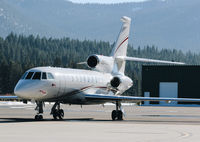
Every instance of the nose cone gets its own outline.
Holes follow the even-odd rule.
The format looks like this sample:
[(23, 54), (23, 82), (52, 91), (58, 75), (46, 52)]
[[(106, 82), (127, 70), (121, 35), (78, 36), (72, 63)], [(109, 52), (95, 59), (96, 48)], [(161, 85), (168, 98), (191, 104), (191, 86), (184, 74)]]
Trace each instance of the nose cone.
[(37, 83), (32, 83), (30, 79), (30, 82), (29, 80), (25, 81), (27, 80), (20, 80), (15, 87), (14, 91), (15, 95), (21, 98), (25, 99), (29, 99), (35, 94), (36, 94), (34, 87), (35, 86), (39, 83), (35, 82)]
[(21, 98), (26, 99), (41, 99), (47, 95), (47, 89), (42, 89), (45, 88), (44, 84), (43, 84), (38, 80), (19, 80), (19, 81), (15, 87), (14, 91), (15, 95)]
[(24, 98), (26, 94), (26, 90), (25, 92), (26, 88), (25, 90), (24, 86), (20, 80), (15, 87), (14, 92), (15, 95), (19, 97)]

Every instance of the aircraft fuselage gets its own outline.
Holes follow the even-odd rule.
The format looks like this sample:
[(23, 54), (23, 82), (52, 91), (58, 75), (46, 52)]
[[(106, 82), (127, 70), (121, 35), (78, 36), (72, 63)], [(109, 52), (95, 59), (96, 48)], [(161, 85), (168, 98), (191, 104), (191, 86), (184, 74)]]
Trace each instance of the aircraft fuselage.
[[(51, 101), (62, 100), (62, 102), (67, 103), (76, 103), (76, 99), (77, 99), (77, 103), (84, 103), (84, 95), (81, 94), (84, 90), (84, 94), (89, 93), (97, 93), (104, 94), (108, 93), (108, 89), (107, 88), (109, 83), (113, 76), (111, 74), (107, 73), (103, 73), (95, 71), (75, 69), (64, 68), (48, 67), (36, 67), (38, 68), (33, 68), (27, 71), (24, 76), (20, 79), (16, 86), (14, 91), (16, 95), (20, 97), (20, 98), (33, 100), (40, 101), (44, 100)], [(28, 74), (32, 73), (32, 75)], [(38, 74), (37, 76), (35, 75)]]

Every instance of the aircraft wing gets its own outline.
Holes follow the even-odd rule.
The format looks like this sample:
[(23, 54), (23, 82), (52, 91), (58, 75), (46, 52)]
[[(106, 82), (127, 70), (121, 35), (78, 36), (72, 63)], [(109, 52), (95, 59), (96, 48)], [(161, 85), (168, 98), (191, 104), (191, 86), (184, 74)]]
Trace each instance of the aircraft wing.
[(130, 101), (134, 102), (147, 101), (170, 101), (168, 102), (172, 101), (185, 102), (200, 102), (200, 99), (186, 98), (172, 98), (156, 97), (142, 97), (126, 96), (122, 96), (112, 95), (96, 94), (86, 94), (85, 97), (87, 99), (105, 100), (106, 101)]
[(0, 96), (0, 99), (9, 99), (7, 100), (14, 99), (18, 99), (20, 97), (16, 96)]
[(186, 63), (180, 62), (169, 61), (161, 60), (150, 59), (144, 58), (130, 57), (124, 56), (117, 56), (119, 57), (115, 57), (119, 60), (126, 60), (130, 61), (143, 62), (157, 63), (172, 64), (179, 65), (183, 65)]

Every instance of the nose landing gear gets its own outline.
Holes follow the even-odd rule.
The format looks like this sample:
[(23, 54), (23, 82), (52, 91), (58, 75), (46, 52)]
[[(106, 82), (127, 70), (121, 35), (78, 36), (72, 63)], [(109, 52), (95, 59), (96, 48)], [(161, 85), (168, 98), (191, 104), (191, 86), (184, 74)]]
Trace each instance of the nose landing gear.
[(56, 119), (62, 120), (64, 116), (64, 112), (63, 109), (60, 109), (60, 103), (58, 102), (56, 102), (53, 106), (51, 110), (51, 113), (49, 114), (53, 115), (54, 120), (58, 120)]
[(116, 110), (113, 110), (111, 116), (113, 121), (118, 120), (123, 120), (123, 113), (120, 109), (119, 111), (121, 105), (117, 100), (116, 102)]
[(42, 116), (43, 112), (43, 102), (40, 102), (36, 101), (36, 105), (37, 105), (35, 109), (37, 111), (38, 111), (37, 115), (35, 115), (35, 120), (41, 121), (42, 119), (43, 121), (43, 114)]

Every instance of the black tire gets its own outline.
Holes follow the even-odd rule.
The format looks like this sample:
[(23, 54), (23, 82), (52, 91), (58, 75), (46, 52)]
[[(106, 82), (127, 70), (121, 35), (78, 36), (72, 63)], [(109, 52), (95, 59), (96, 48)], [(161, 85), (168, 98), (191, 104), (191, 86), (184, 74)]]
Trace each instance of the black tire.
[(59, 115), (58, 116), (60, 120), (62, 120), (64, 116), (64, 112), (63, 109), (60, 109), (58, 112)]
[(117, 113), (117, 116), (118, 120), (123, 120), (123, 113), (120, 109)]
[(35, 120), (39, 121), (42, 120), (43, 120), (43, 116), (41, 115), (35, 115)]
[(39, 116), (37, 115), (35, 115), (35, 120), (39, 120)]
[(53, 116), (54, 120), (57, 120), (58, 115), (58, 111), (56, 109), (53, 113)]
[(111, 116), (113, 121), (115, 121), (117, 117), (117, 111), (115, 110), (113, 110)]
[(43, 120), (43, 116), (41, 115), (39, 115), (39, 120)]

